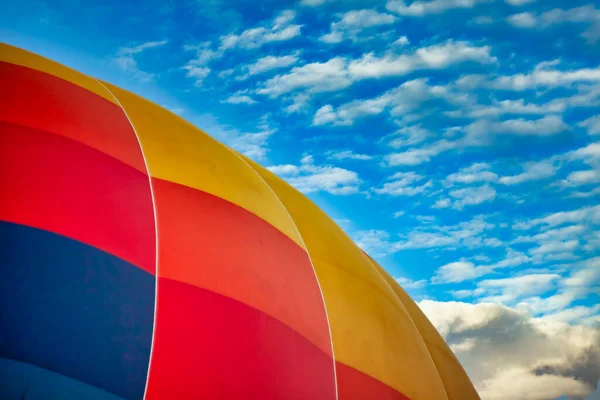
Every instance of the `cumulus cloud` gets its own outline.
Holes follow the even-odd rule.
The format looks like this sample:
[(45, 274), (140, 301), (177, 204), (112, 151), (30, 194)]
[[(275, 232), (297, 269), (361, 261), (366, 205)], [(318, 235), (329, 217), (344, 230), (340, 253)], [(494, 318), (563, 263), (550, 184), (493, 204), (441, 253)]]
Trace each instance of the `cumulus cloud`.
[(565, 396), (580, 398), (590, 395), (595, 389), (600, 373), (600, 332), (595, 327), (573, 326), (560, 322), (531, 317), (527, 313), (496, 304), (485, 303), (477, 304), (423, 300), (418, 304), (454, 351), (474, 383), (483, 399), (547, 400)]
[(315, 192), (322, 191), (337, 195), (346, 195), (358, 193), (362, 181), (356, 172), (337, 167), (329, 166), (321, 166), (315, 165), (312, 156), (307, 156), (301, 159), (300, 165), (280, 165), (268, 167), (272, 172), (280, 176), (297, 189), (306, 194)]

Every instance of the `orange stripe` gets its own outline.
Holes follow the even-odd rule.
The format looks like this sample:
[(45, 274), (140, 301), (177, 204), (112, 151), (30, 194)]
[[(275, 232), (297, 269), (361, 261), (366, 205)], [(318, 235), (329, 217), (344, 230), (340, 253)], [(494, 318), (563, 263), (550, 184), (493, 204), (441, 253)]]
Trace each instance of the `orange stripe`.
[(307, 253), (287, 236), (260, 218), (240, 207), (213, 195), (188, 187), (159, 179), (153, 178), (160, 244), (159, 249), (159, 276), (186, 283), (230, 297), (268, 314), (295, 330), (326, 353), (331, 355), (331, 347), (326, 315), (319, 288)]

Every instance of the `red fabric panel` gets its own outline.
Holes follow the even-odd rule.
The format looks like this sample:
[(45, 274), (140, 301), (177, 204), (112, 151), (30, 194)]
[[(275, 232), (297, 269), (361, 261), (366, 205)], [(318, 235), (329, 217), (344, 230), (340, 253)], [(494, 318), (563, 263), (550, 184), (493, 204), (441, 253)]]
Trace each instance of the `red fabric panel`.
[(0, 216), (0, 220), (21, 224), (53, 232), (90, 245), (114, 255), (155, 275), (155, 235), (152, 199), (147, 175), (109, 156), (80, 143), (55, 134), (8, 123), (0, 122)]
[(374, 399), (381, 400), (409, 400), (409, 398), (382, 382), (368, 375), (342, 363), (336, 361), (336, 366), (339, 400), (370, 400)]
[(10, 122), (54, 133), (77, 141), (110, 155), (142, 172), (146, 172), (142, 154), (134, 132), (120, 107), (89, 91), (57, 77), (32, 69), (0, 61), (0, 121)]
[(167, 278), (190, 284), (232, 298), (268, 314), (298, 332), (325, 352), (331, 355), (331, 347), (327, 319), (319, 287), (306, 251), (272, 225), (237, 205), (215, 196), (189, 187), (153, 178), (160, 241), (159, 250), (160, 278)]
[(293, 330), (264, 313), (227, 297), (183, 283), (159, 277), (158, 284), (158, 302), (154, 343), (146, 400), (163, 399), (246, 399), (277, 400), (286, 399), (327, 400), (335, 398), (333, 365), (330, 357)]

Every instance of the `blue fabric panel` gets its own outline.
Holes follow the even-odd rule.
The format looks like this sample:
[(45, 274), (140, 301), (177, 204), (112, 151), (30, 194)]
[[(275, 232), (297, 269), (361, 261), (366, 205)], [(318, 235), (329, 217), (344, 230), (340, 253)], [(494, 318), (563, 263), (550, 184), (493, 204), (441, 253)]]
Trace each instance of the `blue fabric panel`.
[(11, 360), (0, 358), (0, 399), (5, 400), (115, 400), (123, 400), (122, 398), (67, 377), (41, 368), (33, 365)]
[(143, 399), (151, 345), (154, 313), (155, 277), (135, 266), (93, 247), (46, 231), (0, 221), (0, 357), (35, 365), (127, 399)]

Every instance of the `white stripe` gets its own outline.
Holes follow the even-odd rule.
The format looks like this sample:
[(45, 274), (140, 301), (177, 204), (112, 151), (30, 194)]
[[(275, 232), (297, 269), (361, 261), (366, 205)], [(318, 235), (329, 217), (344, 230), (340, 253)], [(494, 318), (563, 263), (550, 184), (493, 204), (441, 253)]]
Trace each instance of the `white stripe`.
[(158, 281), (159, 277), (158, 270), (158, 245), (159, 247), (157, 216), (155, 199), (151, 176), (146, 158), (143, 149), (142, 145), (136, 130), (129, 116), (118, 99), (103, 83), (96, 79), (97, 82), (112, 96), (125, 115), (131, 127), (135, 134), (144, 162), (148, 178), (151, 194), (154, 216), (155, 238), (155, 247), (156, 251), (155, 256), (156, 263), (155, 268), (155, 288), (154, 311), (153, 327), (149, 361), (145, 387), (144, 392), (144, 400), (146, 397), (151, 367), (154, 343), (154, 339), (156, 327), (156, 315), (158, 300)]
[(233, 150), (228, 148), (233, 153), (249, 167), (265, 184), (269, 189), (283, 208), (290, 220), (306, 252), (313, 271), (314, 276), (319, 288), (327, 321), (328, 329), (329, 333), (332, 357), (335, 389), (335, 399), (338, 400), (338, 391), (337, 374), (331, 330), (328, 313), (325, 300), (321, 286), (315, 270), (314, 265), (307, 247), (294, 221), (289, 212), (279, 197), (263, 177), (242, 157)]

